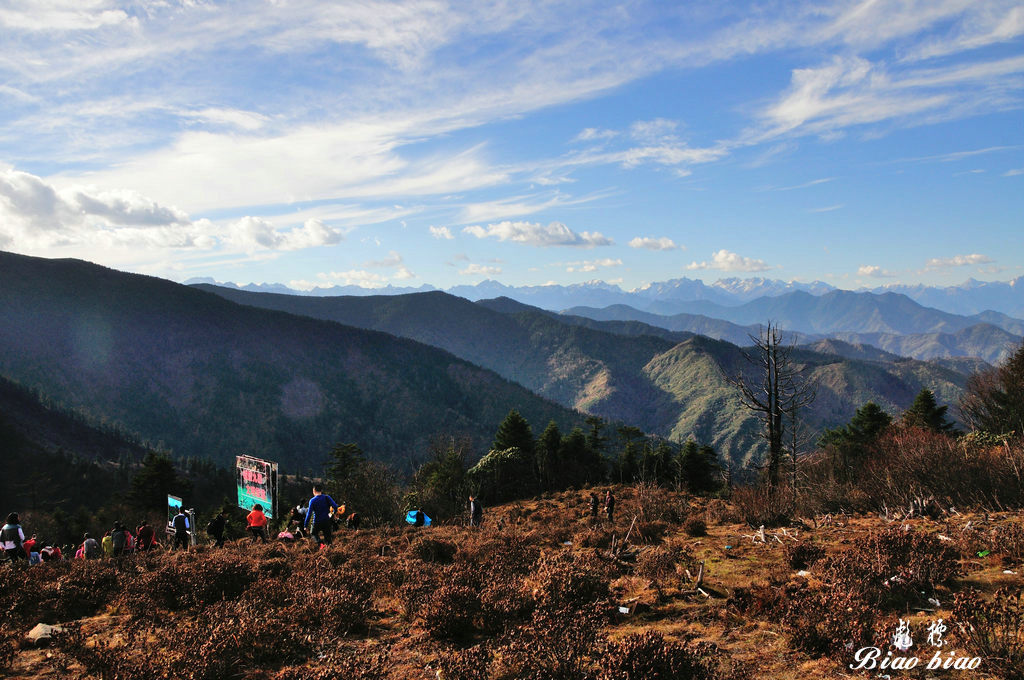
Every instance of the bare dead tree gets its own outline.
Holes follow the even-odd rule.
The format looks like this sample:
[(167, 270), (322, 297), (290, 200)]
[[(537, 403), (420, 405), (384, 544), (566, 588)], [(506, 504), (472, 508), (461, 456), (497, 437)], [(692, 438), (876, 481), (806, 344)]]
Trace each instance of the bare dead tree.
[(770, 320), (766, 328), (762, 326), (758, 336), (750, 336), (753, 343), (753, 352), (743, 352), (743, 356), (755, 369), (754, 376), (748, 378), (742, 372), (727, 380), (741, 391), (743, 405), (758, 414), (764, 425), (763, 437), (767, 440), (769, 448), (768, 467), (769, 484), (773, 487), (778, 485), (781, 463), (784, 453), (784, 416), (790, 413), (792, 418), (804, 407), (813, 402), (817, 392), (817, 384), (802, 378), (802, 369), (792, 359), (793, 345), (784, 345), (782, 333)]

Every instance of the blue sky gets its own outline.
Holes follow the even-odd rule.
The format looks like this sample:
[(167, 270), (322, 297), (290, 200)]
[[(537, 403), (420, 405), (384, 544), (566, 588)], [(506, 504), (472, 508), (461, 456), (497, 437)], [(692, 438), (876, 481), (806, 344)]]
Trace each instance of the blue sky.
[(826, 281), (845, 288), (901, 283), (954, 284), (966, 279), (1005, 280), (1024, 274), (1024, 2), (954, 0), (822, 2), (441, 2), (164, 1), (0, 0), (0, 249), (48, 257), (74, 257), (177, 280), (206, 276), (234, 282), (279, 282), (302, 288), (343, 284), (447, 287), (492, 278), (514, 286), (604, 280), (629, 288), (681, 276), (709, 280), (737, 276)]

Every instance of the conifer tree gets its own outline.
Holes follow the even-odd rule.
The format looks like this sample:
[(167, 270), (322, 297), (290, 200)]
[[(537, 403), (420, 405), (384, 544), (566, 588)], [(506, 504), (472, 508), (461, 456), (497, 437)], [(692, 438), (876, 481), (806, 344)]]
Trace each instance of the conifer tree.
[(528, 454), (533, 455), (535, 445), (531, 427), (528, 422), (516, 409), (512, 409), (499, 426), (491, 447), (494, 450), (503, 450), (515, 447)]
[(945, 434), (956, 434), (955, 423), (946, 419), (946, 413), (948, 406), (938, 406), (931, 390), (925, 388), (918, 394), (910, 408), (904, 412), (902, 420), (905, 425), (923, 428)]

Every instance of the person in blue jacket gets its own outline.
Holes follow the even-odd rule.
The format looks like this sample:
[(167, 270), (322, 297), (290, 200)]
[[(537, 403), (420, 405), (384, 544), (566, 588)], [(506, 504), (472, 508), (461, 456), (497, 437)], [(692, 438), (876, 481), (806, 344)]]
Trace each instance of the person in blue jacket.
[(330, 545), (333, 527), (330, 512), (338, 509), (338, 505), (330, 496), (323, 493), (320, 485), (314, 485), (313, 490), (313, 496), (308, 505), (308, 509), (304, 520), (303, 527), (309, 526), (310, 539), (315, 548), (325, 544)]

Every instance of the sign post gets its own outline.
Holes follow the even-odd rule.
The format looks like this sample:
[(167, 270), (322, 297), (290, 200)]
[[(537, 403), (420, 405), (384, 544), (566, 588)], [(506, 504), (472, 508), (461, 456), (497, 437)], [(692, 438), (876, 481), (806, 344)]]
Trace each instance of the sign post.
[(277, 518), (278, 480), (278, 464), (249, 456), (236, 456), (236, 485), (238, 501), (238, 506), (251, 511), (254, 505), (259, 504), (263, 507), (264, 513), (268, 518)]

